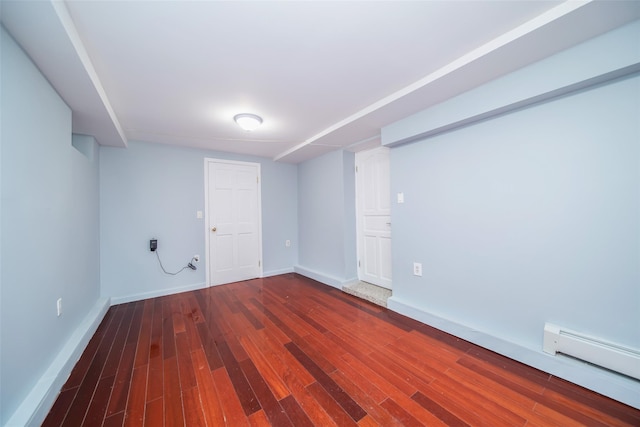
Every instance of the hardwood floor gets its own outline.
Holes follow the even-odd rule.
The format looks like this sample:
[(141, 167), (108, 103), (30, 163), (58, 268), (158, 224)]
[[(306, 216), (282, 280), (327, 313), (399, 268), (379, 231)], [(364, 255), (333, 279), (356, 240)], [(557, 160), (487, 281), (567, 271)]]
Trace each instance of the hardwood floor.
[(640, 411), (486, 350), (442, 332), (303, 277), (293, 274), (254, 280), (111, 307), (68, 379), (43, 426), (227, 426), (374, 426), (473, 425), (502, 426), (595, 426), (640, 425)]

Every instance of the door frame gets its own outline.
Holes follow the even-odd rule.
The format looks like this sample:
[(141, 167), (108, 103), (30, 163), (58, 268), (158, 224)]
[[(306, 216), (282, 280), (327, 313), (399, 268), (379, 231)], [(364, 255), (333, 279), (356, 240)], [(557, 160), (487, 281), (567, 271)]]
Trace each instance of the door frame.
[(213, 287), (209, 261), (210, 259), (210, 245), (209, 194), (209, 165), (213, 163), (218, 163), (242, 166), (255, 166), (257, 169), (258, 180), (257, 191), (257, 207), (258, 213), (257, 217), (258, 221), (258, 244), (259, 268), (259, 277), (262, 278), (264, 270), (262, 242), (262, 219), (261, 196), (261, 186), (262, 182), (261, 173), (261, 163), (238, 161), (204, 157), (204, 199), (205, 225), (204, 229), (205, 233), (205, 258), (206, 262), (205, 273), (206, 287)]

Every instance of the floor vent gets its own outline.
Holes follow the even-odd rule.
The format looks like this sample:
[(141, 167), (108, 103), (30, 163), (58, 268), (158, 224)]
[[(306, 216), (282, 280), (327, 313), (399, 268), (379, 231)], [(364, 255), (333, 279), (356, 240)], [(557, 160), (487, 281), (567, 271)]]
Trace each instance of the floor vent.
[(552, 354), (560, 353), (580, 359), (585, 361), (640, 380), (640, 351), (592, 337), (551, 324), (546, 323), (544, 330), (543, 351)]

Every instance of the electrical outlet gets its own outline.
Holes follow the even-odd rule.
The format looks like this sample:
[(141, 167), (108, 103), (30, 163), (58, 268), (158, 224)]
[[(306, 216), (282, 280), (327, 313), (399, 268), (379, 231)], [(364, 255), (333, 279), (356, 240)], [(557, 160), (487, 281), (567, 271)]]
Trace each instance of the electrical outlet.
[(62, 298), (58, 298), (57, 301), (57, 315), (58, 317), (61, 316), (62, 312)]
[(200, 256), (198, 255), (194, 255), (193, 258), (195, 262), (199, 262), (200, 260)]
[(291, 241), (290, 240), (286, 240), (285, 242), (285, 246), (288, 247), (292, 246), (291, 245)]
[(418, 276), (422, 276), (422, 264), (417, 262), (414, 262), (413, 265), (413, 275)]

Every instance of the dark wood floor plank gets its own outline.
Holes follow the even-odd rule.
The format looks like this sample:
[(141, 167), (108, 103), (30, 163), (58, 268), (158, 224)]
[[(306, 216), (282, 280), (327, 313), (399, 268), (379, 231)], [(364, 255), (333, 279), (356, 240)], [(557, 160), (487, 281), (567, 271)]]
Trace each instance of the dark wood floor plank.
[(304, 386), (298, 382), (294, 381), (290, 386), (292, 394), (296, 401), (315, 426), (338, 426), (333, 419), (322, 406), (320, 402), (314, 398), (307, 388), (308, 385)]
[(214, 339), (211, 335), (208, 327), (206, 323), (198, 323), (197, 327), (203, 350), (207, 359), (210, 371), (217, 369), (223, 366), (222, 358), (220, 356)]
[(42, 426), (87, 426), (120, 427), (127, 425), (162, 427), (184, 426), (319, 426), (468, 425), (545, 427), (552, 426), (640, 426), (640, 411), (482, 348), (421, 323), (296, 274), (286, 274), (118, 305), (110, 308), (77, 363)]
[(148, 300), (144, 302), (142, 318), (137, 350), (134, 365), (136, 367), (148, 364), (149, 360), (150, 347), (153, 315), (154, 304), (153, 300)]
[(95, 391), (85, 417), (84, 424), (87, 425), (100, 425), (104, 418), (115, 379), (115, 375), (110, 377), (105, 377), (100, 380)]
[(43, 423), (41, 427), (56, 427), (61, 425), (76, 395), (79, 386), (75, 387), (75, 388), (63, 390), (59, 395), (54, 405)]
[[(267, 352), (269, 348), (266, 344), (259, 348), (250, 337), (241, 337), (240, 341), (250, 358), (242, 362), (249, 361), (255, 366), (259, 373), (275, 396), (276, 400), (280, 400), (289, 395), (290, 392), (285, 382), (272, 366), (272, 363), (276, 365), (279, 361), (278, 357), (267, 358), (261, 349), (264, 348)], [(268, 415), (270, 414), (265, 409)]]
[(420, 355), (414, 354), (404, 349), (397, 348), (396, 343), (392, 343), (384, 347), (384, 352), (392, 358), (418, 372), (426, 379), (435, 379), (450, 369), (452, 365), (441, 362), (431, 355), (427, 349)]
[(127, 344), (133, 343), (137, 344), (139, 337), (139, 333), (142, 319), (143, 311), (143, 307), (145, 303), (144, 300), (133, 303), (134, 307), (133, 309), (134, 313), (133, 317), (131, 321), (131, 326), (127, 338)]
[[(265, 298), (265, 306), (273, 316), (277, 317), (280, 321), (279, 325), (283, 324), (287, 326), (288, 330), (292, 331), (291, 339), (295, 339), (306, 336), (309, 332), (309, 326), (301, 319), (286, 309), (281, 305), (276, 305), (273, 298)], [(271, 315), (269, 318), (272, 320)]]
[(183, 397), (181, 391), (178, 365), (176, 356), (164, 359), (163, 363), (164, 373), (164, 388), (163, 396), (165, 399), (164, 405), (165, 411), (165, 425), (178, 427), (185, 425), (185, 420), (183, 410)]
[(207, 426), (220, 426), (224, 425), (224, 415), (215, 386), (204, 351), (200, 349), (192, 353), (192, 358), (201, 401), (204, 415)]
[(446, 365), (454, 363), (467, 354), (457, 349), (442, 345), (436, 340), (428, 336), (416, 332), (412, 332), (393, 342), (395, 346), (418, 357), (428, 352), (430, 358), (434, 359)]
[(299, 339), (301, 337), (292, 329), (268, 308), (255, 298), (251, 298), (250, 302), (259, 310), (280, 330), (291, 340)]
[(243, 303), (238, 302), (237, 305), (240, 311), (253, 326), (256, 330), (259, 330), (264, 328), (263, 324)]
[(124, 315), (116, 333), (116, 335), (109, 355), (102, 372), (101, 376), (104, 377), (116, 375), (124, 350), (134, 312), (134, 307), (130, 306), (124, 310)]
[(280, 404), (295, 427), (313, 427), (314, 424), (312, 422), (293, 396), (294, 395), (290, 395), (280, 401)]
[[(309, 391), (321, 405), (324, 410), (328, 413), (339, 426), (357, 426), (356, 422), (335, 400), (319, 383), (315, 382), (306, 387)], [(363, 416), (367, 414), (364, 412)]]
[(248, 417), (248, 421), (251, 427), (271, 427), (272, 425), (264, 411), (262, 409), (252, 414)]
[[(395, 387), (406, 395), (409, 396), (415, 393), (418, 389), (416, 384), (419, 379), (417, 376), (413, 377), (407, 377), (402, 375), (397, 366), (393, 365), (386, 365), (370, 357), (366, 357), (360, 359), (371, 371), (375, 372), (376, 376), (382, 377), (387, 382)], [(344, 356), (351, 356), (353, 355), (347, 354)]]
[(123, 427), (124, 421), (124, 411), (122, 411), (107, 417), (104, 421), (103, 426), (104, 427)]
[(171, 303), (166, 296), (164, 297), (162, 307), (162, 352), (164, 360), (174, 357), (176, 353), (175, 346), (174, 334), (173, 317), (171, 309)]
[(92, 398), (99, 381), (103, 369), (111, 349), (119, 325), (119, 321), (124, 316), (122, 310), (118, 310), (112, 321), (105, 332), (92, 361), (84, 377), (73, 402), (62, 425), (65, 426), (74, 426), (81, 425), (84, 420)]
[(229, 321), (230, 316), (231, 317), (235, 315), (227, 310), (225, 306), (221, 306), (218, 301), (212, 299), (212, 309), (215, 311), (211, 313), (207, 313), (207, 315), (211, 320), (209, 325), (212, 335), (216, 341), (224, 341), (231, 351), (236, 361), (241, 361), (247, 358), (248, 356), (239, 342), (238, 337), (240, 335), (244, 335), (244, 331), (240, 330), (234, 331)]
[[(470, 388), (465, 384), (454, 381), (450, 379), (438, 379), (432, 382), (430, 386), (431, 390), (426, 390), (423, 394), (433, 398), (450, 412), (455, 414), (460, 418), (465, 420), (472, 425), (477, 425), (480, 421), (485, 422), (493, 426), (524, 426), (527, 420), (512, 411), (507, 407), (498, 402), (488, 399), (485, 393), (479, 393)], [(473, 401), (478, 403), (477, 408), (470, 412), (465, 406), (468, 401)], [(432, 389), (436, 393), (431, 393)]]
[(171, 305), (170, 303), (172, 317), (173, 321), (174, 330), (174, 334), (182, 333), (186, 333), (186, 328), (180, 300), (180, 295), (176, 295), (171, 300)]
[(72, 370), (72, 371), (64, 386), (62, 387), (62, 391), (78, 387), (82, 382), (100, 344), (105, 332), (113, 319), (114, 314), (119, 310), (123, 309), (123, 307), (111, 307), (107, 312), (88, 344), (80, 358)]
[(445, 425), (441, 420), (429, 412), (392, 384), (379, 375), (368, 366), (361, 361), (349, 354), (345, 354), (343, 358), (353, 371), (368, 379), (372, 384), (388, 396), (394, 399), (399, 404), (425, 425)]
[(392, 399), (388, 398), (381, 403), (381, 407), (382, 407), (403, 426), (412, 427), (420, 427), (424, 425), (420, 422)]
[(147, 366), (141, 366), (133, 369), (130, 394), (125, 412), (124, 423), (124, 427), (143, 426), (144, 424), (144, 416), (145, 406)]
[(435, 415), (449, 426), (456, 427), (464, 427), (468, 426), (468, 424), (444, 408), (439, 404), (435, 402), (431, 399), (419, 392), (416, 392), (412, 399), (429, 411)]
[[(328, 374), (336, 370), (336, 368), (330, 360), (332, 353), (327, 351), (326, 347), (312, 336), (308, 335), (295, 341), (295, 343), (322, 371)], [(339, 352), (338, 356), (343, 354), (338, 347), (335, 352)], [(286, 343), (285, 348), (290, 345)]]
[(243, 370), (258, 399), (263, 410), (272, 424), (279, 426), (292, 426), (291, 422), (278, 401), (267, 384), (263, 377), (254, 364), (251, 359), (247, 359), (239, 363)]
[[(363, 410), (341, 387), (306, 354), (298, 347), (293, 342), (285, 346), (307, 369), (317, 381), (326, 391), (346, 412), (352, 419), (356, 422), (366, 415), (366, 411)], [(319, 396), (315, 394), (316, 399)]]
[(206, 423), (200, 399), (199, 391), (196, 386), (182, 391), (184, 410), (184, 419), (186, 427), (205, 427)]
[[(387, 411), (382, 407), (364, 391), (351, 381), (348, 378), (348, 377), (338, 370), (337, 370), (331, 374), (331, 378), (347, 393), (351, 396), (358, 405), (366, 412), (366, 416), (370, 417), (372, 422), (375, 422), (380, 425), (389, 426), (397, 424)], [(364, 417), (357, 421), (359, 425)]]
[(327, 332), (327, 328), (322, 325), (316, 321), (304, 312), (302, 308), (291, 302), (289, 302), (284, 306), (288, 309), (296, 316), (317, 330), (321, 333)]
[(148, 368), (146, 401), (149, 402), (159, 399), (164, 395), (164, 365), (160, 350), (159, 344), (155, 344), (155, 348), (152, 343), (152, 351), (150, 352), (150, 356)]
[(144, 423), (144, 427), (160, 427), (164, 426), (164, 412), (163, 399), (162, 397), (146, 403)]
[(467, 369), (461, 366), (447, 370), (444, 374), (451, 379), (460, 383), (491, 400), (499, 402), (507, 408), (524, 417), (531, 413), (537, 402), (529, 397), (516, 392), (511, 389), (493, 381), (490, 379), (472, 370)]
[(244, 411), (247, 416), (261, 409), (259, 402), (254, 393), (237, 361), (234, 357), (226, 342), (219, 342), (217, 345), (224, 363), (227, 374), (239, 399)]
[(542, 393), (544, 392), (544, 388), (535, 383), (530, 381), (526, 378), (518, 376), (509, 372), (502, 370), (495, 366), (483, 361), (465, 357), (462, 357), (457, 363), (467, 368), (488, 378), (497, 383), (516, 391), (516, 392), (533, 400), (538, 401), (542, 398)]
[[(198, 322), (196, 318), (200, 315), (198, 311), (194, 318), (194, 310), (191, 305), (190, 300), (186, 295), (181, 301), (182, 314), (184, 318), (187, 338), (190, 351), (195, 351), (202, 346), (197, 328), (197, 324), (203, 321)], [(193, 301), (196, 300), (192, 297)]]
[(129, 393), (136, 347), (136, 343), (132, 343), (126, 345), (122, 355), (116, 376), (106, 415), (107, 417), (123, 411), (125, 410)]
[[(612, 399), (602, 399), (602, 396), (595, 392), (586, 389), (554, 376), (550, 376), (546, 385), (546, 389), (559, 393), (567, 399), (567, 404), (572, 401), (584, 405), (610, 417), (614, 418), (626, 424), (636, 425), (640, 425), (640, 411), (634, 412), (630, 412), (628, 406), (616, 401)], [(611, 420), (612, 425), (617, 425), (617, 421)]]
[[(214, 382), (227, 426), (247, 426), (249, 425), (245, 410), (238, 394), (230, 392), (234, 388), (230, 378), (225, 368), (219, 368), (211, 373)], [(253, 395), (254, 402), (249, 402), (249, 407), (254, 407), (257, 402), (257, 398)], [(254, 413), (261, 409), (258, 405), (258, 409), (251, 412)]]
[(377, 351), (372, 352), (368, 357), (368, 358), (377, 364), (373, 366), (384, 367), (393, 366), (393, 373), (403, 380), (403, 381), (411, 386), (411, 389), (415, 388), (417, 390), (425, 390), (429, 389), (429, 385), (433, 380), (435, 378), (425, 375), (417, 369), (413, 369), (409, 366), (398, 362), (398, 359), (391, 356), (382, 348)]
[(615, 417), (605, 413), (601, 412), (598, 408), (590, 406), (569, 398), (565, 395), (552, 390), (546, 389), (543, 394), (545, 398), (548, 398), (556, 404), (555, 408), (562, 407), (569, 408), (585, 417), (585, 418), (580, 419), (585, 421), (586, 424), (596, 425), (600, 424), (610, 426), (621, 426), (626, 424), (624, 421), (620, 420)]
[(570, 416), (554, 410), (547, 407), (543, 405), (538, 405), (534, 408), (534, 412), (538, 417), (538, 419), (542, 419), (543, 421), (542, 425), (552, 426), (573, 427), (584, 427), (585, 424), (574, 419)]
[(190, 348), (187, 336), (186, 331), (178, 333), (175, 337), (177, 350), (177, 359), (179, 371), (180, 387), (183, 390), (190, 389), (197, 386), (194, 369), (193, 367)]

